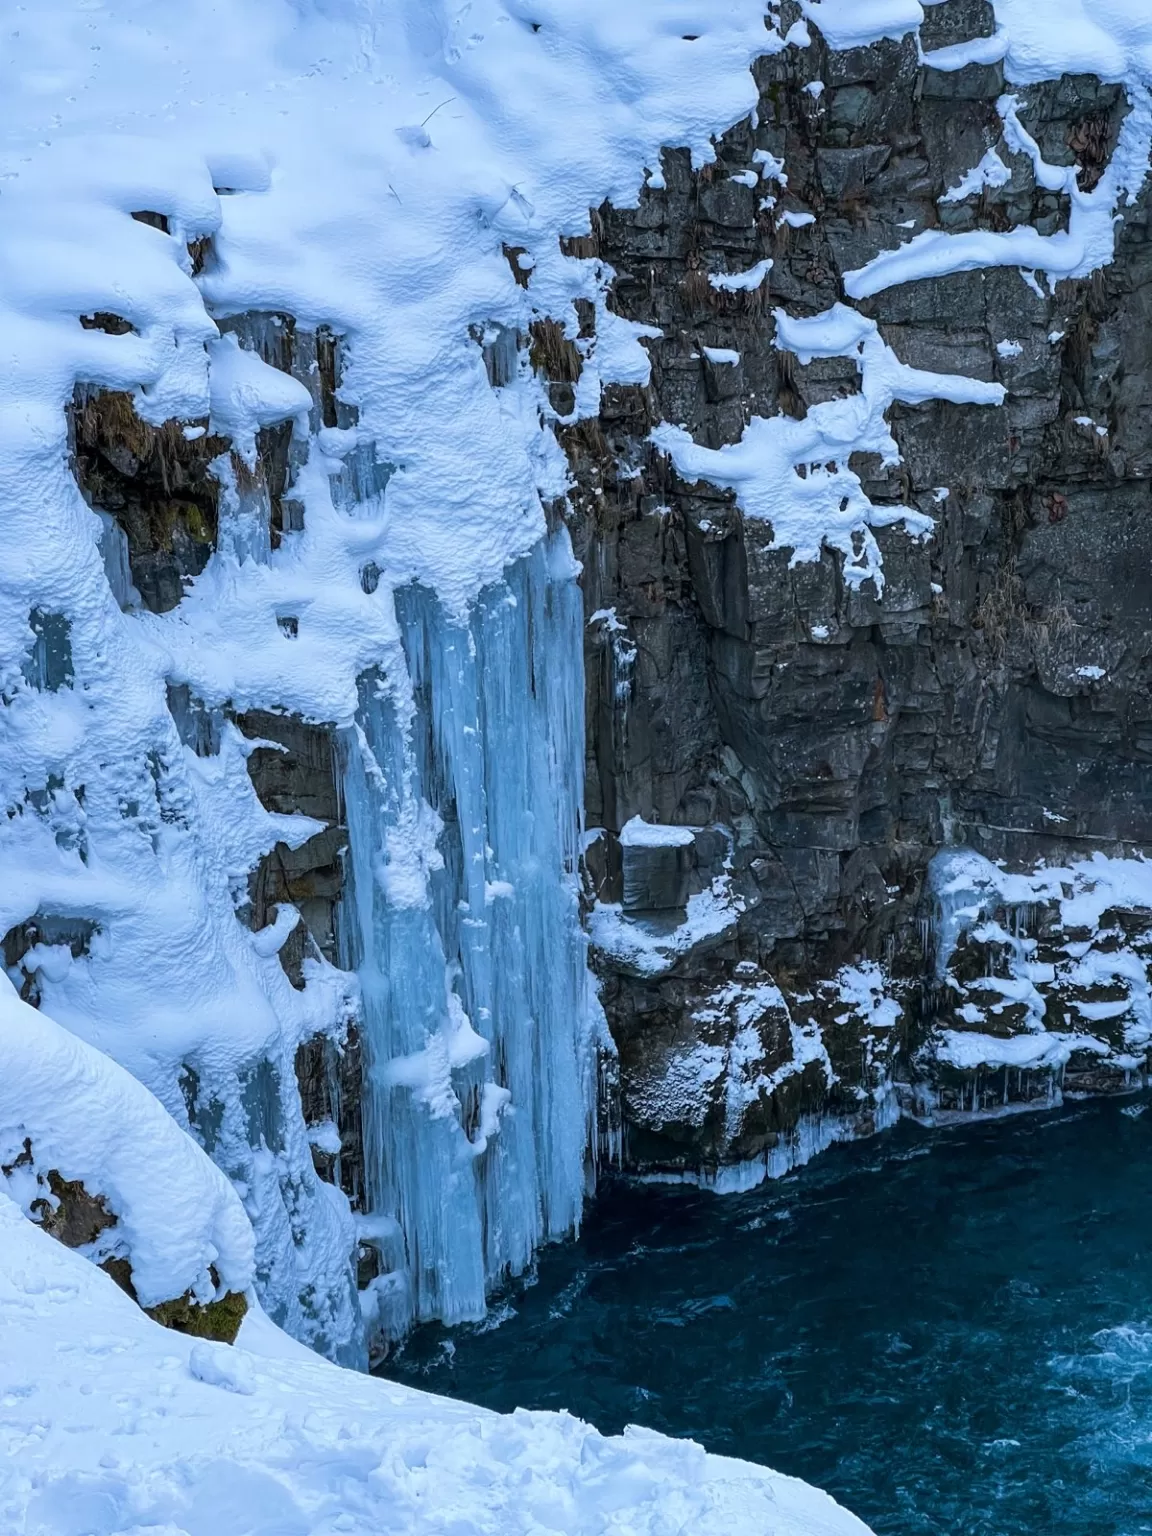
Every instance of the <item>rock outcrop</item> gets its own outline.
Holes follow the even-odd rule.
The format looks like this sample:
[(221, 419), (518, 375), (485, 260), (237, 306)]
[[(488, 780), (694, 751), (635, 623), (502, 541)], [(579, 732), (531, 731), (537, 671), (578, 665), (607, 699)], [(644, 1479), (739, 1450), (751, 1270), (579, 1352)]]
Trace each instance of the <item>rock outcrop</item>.
[[(704, 1170), (772, 1148), (799, 1155), (811, 1116), (864, 1130), (884, 1117), (893, 1082), (919, 1111), (1052, 1095), (1065, 1063), (1005, 1079), (1003, 1064), (938, 1065), (939, 1030), (971, 1027), (942, 1001), (933, 973), (937, 934), (926, 870), (938, 849), (966, 845), (1014, 870), (1139, 851), (1152, 839), (1150, 645), (1152, 375), (1145, 355), (1152, 272), (1147, 185), (1116, 223), (1114, 260), (1087, 277), (1044, 285), (1016, 266), (986, 267), (896, 284), (854, 303), (902, 364), (1003, 386), (1003, 404), (895, 403), (887, 413), (899, 463), (868, 453), (806, 472), (853, 470), (871, 504), (882, 578), (852, 569), (864, 537), (797, 562), (766, 520), (744, 514), (731, 490), (678, 474), (650, 437), (658, 422), (680, 424), (706, 449), (738, 443), (755, 417), (806, 418), (818, 405), (858, 394), (862, 373), (855, 356), (802, 358), (784, 345), (778, 316), (820, 315), (845, 299), (845, 277), (920, 231), (1067, 230), (1070, 198), (1045, 187), (1017, 129), (1022, 124), (1049, 166), (1077, 165), (1080, 190), (1095, 188), (1114, 154), (1128, 104), (1122, 88), (1082, 75), (1017, 89), (1010, 104), (1000, 63), (945, 71), (922, 64), (915, 35), (837, 53), (813, 32), (811, 44), (760, 60), (758, 117), (724, 136), (715, 163), (694, 170), (686, 153), (668, 152), (633, 210), (602, 207), (581, 253), (611, 264), (611, 305), (650, 328), (651, 385), (606, 391), (598, 421), (560, 429), (576, 481), (570, 515), (587, 594), (588, 823), (606, 830), (592, 846), (594, 956), (619, 1057), (626, 1159), (638, 1167)], [(619, 834), (632, 818), (715, 830), (728, 844), (699, 865), (695, 891), (713, 891), (720, 919), (699, 924), (699, 904), (632, 917)], [(1080, 1071), (1081, 1087), (1130, 1086), (1145, 1069), (1149, 1020), (1142, 1016)], [(992, 7), (975, 0), (932, 6), (920, 38), (925, 52), (994, 32)], [(877, 1030), (874, 1007), (827, 999), (838, 975), (864, 961), (898, 1005)], [(1045, 1024), (1059, 1029), (1076, 985), (1061, 972)], [(1048, 909), (1040, 947), (1085, 940)], [(758, 286), (716, 281), (772, 265)], [(924, 514), (923, 534), (898, 524), (899, 507)], [(816, 1028), (825, 1054), (797, 1048), (795, 1036)]]

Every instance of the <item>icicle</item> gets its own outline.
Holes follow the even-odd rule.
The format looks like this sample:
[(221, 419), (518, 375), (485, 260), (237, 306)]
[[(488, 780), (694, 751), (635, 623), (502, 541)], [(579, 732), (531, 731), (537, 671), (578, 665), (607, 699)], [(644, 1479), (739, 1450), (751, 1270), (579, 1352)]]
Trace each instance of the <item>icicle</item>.
[(73, 678), (73, 665), (70, 621), (65, 615), (34, 608), (29, 617), (28, 624), (34, 638), (30, 653), (25, 658), (22, 669), (24, 677), (34, 687), (40, 690), (54, 692), (71, 685)]
[(989, 901), (994, 895), (983, 869), (984, 861), (967, 849), (949, 849), (936, 854), (929, 867), (929, 885), (934, 898), (935, 960), (935, 980), (938, 986), (943, 983), (949, 962), (962, 935), (979, 920)]
[(581, 837), (583, 711), (581, 600), (566, 532), (546, 541), (479, 600), (467, 626), (447, 620), (433, 596), (415, 588), (396, 595), (410, 678), (395, 687), (376, 677), (363, 679), (358, 725), (346, 742), (345, 790), (350, 838), (352, 901), (344, 937), (347, 961), (359, 969), (364, 1001), (366, 1187), (372, 1215), (394, 1216), (404, 1237), (407, 1313), (392, 1308), (390, 1327), (435, 1317), (450, 1323), (482, 1316), (487, 1290), (504, 1275), (524, 1270), (539, 1242), (570, 1232), (579, 1223), (594, 1127), (594, 1005), (578, 913), (577, 863)]
[(250, 561), (266, 565), (270, 557), (270, 507), (267, 488), (261, 479), (245, 471), (243, 464), (238, 472), (235, 464), (226, 460), (216, 462), (214, 472), (220, 483), (218, 548), (227, 551), (240, 564)]
[(364, 516), (383, 494), (395, 468), (393, 464), (379, 458), (376, 445), (373, 441), (358, 442), (344, 455), (340, 471), (330, 478), (333, 505), (353, 515)]
[(918, 918), (919, 933), (922, 956), (927, 963), (932, 957), (932, 929), (931, 922), (928, 916), (924, 915)]
[(139, 609), (142, 605), (140, 595), (133, 583), (130, 568), (128, 538), (120, 523), (108, 512), (96, 509), (101, 523), (99, 546), (110, 588), (117, 603), (122, 610)]

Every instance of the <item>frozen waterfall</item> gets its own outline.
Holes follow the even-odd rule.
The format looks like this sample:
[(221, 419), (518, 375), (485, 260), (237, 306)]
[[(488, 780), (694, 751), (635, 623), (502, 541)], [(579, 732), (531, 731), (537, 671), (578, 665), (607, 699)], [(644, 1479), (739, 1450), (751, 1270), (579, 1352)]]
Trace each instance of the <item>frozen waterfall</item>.
[(365, 1157), (369, 1232), (379, 1246), (384, 1277), (375, 1282), (377, 1326), (393, 1337), (414, 1321), (439, 1318), (450, 1324), (483, 1315), (486, 1291), (503, 1275), (523, 1270), (538, 1243), (574, 1230), (587, 1186), (595, 1107), (594, 1038), (599, 1017), (578, 910), (578, 857), (582, 821), (583, 693), (581, 594), (566, 532), (548, 537), (479, 597), (466, 623), (450, 618), (430, 591), (412, 586), (395, 595), (409, 673), (398, 681), (375, 672), (361, 679), (358, 720), (345, 739), (343, 772), (351, 850), (350, 891), (344, 912), (344, 961), (360, 973), (363, 1000)]

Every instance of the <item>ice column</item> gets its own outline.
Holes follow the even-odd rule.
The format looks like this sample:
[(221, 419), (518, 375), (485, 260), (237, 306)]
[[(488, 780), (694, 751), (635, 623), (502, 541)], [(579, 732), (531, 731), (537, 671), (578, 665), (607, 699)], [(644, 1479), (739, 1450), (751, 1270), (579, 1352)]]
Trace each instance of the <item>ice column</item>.
[(989, 905), (996, 901), (995, 867), (973, 850), (963, 847), (940, 850), (930, 861), (927, 883), (933, 899), (934, 956), (933, 977), (937, 987), (943, 984), (950, 961), (961, 938), (980, 921)]
[(364, 1116), (367, 1195), (378, 1232), (395, 1234), (381, 1246), (392, 1273), (380, 1322), (387, 1333), (435, 1316), (451, 1323), (483, 1315), (486, 1290), (503, 1275), (524, 1269), (539, 1242), (570, 1232), (579, 1220), (594, 1129), (596, 1004), (579, 920), (577, 866), (582, 817), (583, 711), (582, 604), (567, 534), (549, 536), (480, 597), (465, 624), (448, 617), (431, 593), (416, 587), (396, 593), (409, 675), (399, 681), (374, 674), (362, 679), (358, 722), (345, 743), (345, 790), (351, 851), (350, 890), (344, 925), (345, 958), (361, 975), (366, 1066)]

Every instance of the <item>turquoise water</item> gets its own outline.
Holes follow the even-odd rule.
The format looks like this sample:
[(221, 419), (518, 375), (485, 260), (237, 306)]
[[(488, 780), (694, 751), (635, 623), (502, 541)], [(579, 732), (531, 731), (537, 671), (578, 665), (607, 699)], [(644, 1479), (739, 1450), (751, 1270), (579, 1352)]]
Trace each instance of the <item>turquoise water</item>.
[(823, 1486), (885, 1536), (1129, 1536), (1152, 1532), (1152, 1105), (1126, 1099), (933, 1132), (906, 1123), (868, 1143), (831, 1150), (806, 1170), (743, 1196), (717, 1197), (697, 1190), (616, 1182), (600, 1194), (578, 1242), (546, 1252), (532, 1283), (510, 1290), (481, 1327), (421, 1330), (386, 1370), (400, 1380), (502, 1409), (565, 1407), (612, 1433), (631, 1421), (699, 1441), (711, 1450), (754, 1459)]

